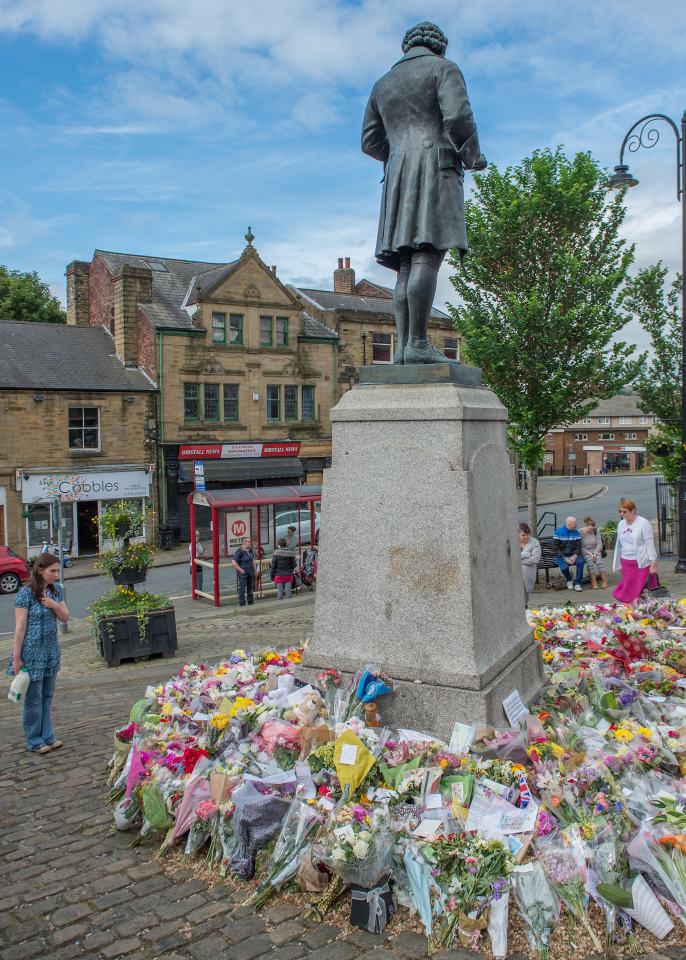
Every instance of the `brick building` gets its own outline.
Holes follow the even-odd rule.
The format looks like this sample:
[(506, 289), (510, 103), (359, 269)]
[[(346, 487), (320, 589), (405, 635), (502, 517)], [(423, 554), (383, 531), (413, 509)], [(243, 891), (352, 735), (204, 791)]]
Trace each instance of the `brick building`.
[[(330, 463), (331, 445), (330, 409), (355, 380), (360, 363), (391, 363), (395, 330), (392, 291), (365, 280), (357, 282), (349, 260), (339, 260), (332, 291), (297, 288), (282, 282), (275, 267), (263, 263), (248, 232), (247, 245), (238, 259), (225, 263), (209, 263), (95, 250), (92, 261), (75, 261), (67, 267), (68, 324), (103, 327), (113, 339), (114, 352), (128, 368), (139, 368), (160, 390), (156, 430), (161, 491), (160, 518), (180, 540), (189, 538), (188, 493), (193, 489), (194, 460), (202, 461), (208, 489), (321, 481), (323, 468)], [(431, 323), (434, 342), (457, 357), (460, 348), (448, 315), (434, 310)]]
[[(359, 380), (358, 369), (361, 365), (392, 362), (395, 345), (396, 329), (394, 317), (393, 290), (365, 279), (356, 282), (355, 273), (348, 258), (338, 258), (338, 265), (333, 274), (333, 290), (294, 288), (303, 299), (307, 311), (338, 334), (338, 381), (342, 393)], [(433, 343), (451, 359), (459, 359), (460, 342), (449, 315), (433, 307), (430, 320), (429, 333)]]
[(151, 438), (156, 422), (156, 388), (138, 369), (127, 368), (114, 354), (111, 336), (100, 328), (70, 328), (60, 324), (0, 322), (0, 416), (3, 426), (0, 448), (0, 542), (24, 556), (36, 556), (44, 541), (57, 543), (57, 494), (64, 500), (60, 509), (64, 544), (72, 546), (73, 556), (95, 554), (101, 545), (97, 518), (110, 500), (135, 499), (145, 507), (156, 505), (155, 451)]
[(543, 472), (568, 473), (571, 464), (575, 473), (599, 474), (604, 467), (612, 471), (619, 469), (641, 469), (647, 462), (646, 440), (653, 426), (653, 417), (647, 414), (640, 408), (636, 395), (622, 394), (599, 402), (588, 415), (575, 423), (554, 429), (547, 436)]

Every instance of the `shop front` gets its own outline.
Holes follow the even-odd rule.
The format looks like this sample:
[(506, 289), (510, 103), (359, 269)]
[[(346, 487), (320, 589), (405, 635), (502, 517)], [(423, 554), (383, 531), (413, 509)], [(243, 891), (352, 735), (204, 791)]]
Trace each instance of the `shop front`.
[(583, 449), (587, 458), (587, 472), (592, 475), (608, 472), (636, 470), (642, 469), (646, 464), (646, 447), (641, 445), (625, 445), (605, 443), (596, 445), (585, 445)]
[(31, 559), (40, 552), (44, 544), (55, 545), (58, 541), (58, 531), (61, 524), (63, 546), (74, 556), (93, 556), (105, 545), (101, 540), (98, 520), (101, 513), (112, 501), (133, 500), (143, 509), (150, 506), (152, 467), (126, 469), (113, 467), (94, 471), (74, 472), (36, 472), (25, 470), (18, 472), (17, 486), (22, 498), (26, 554)]
[[(206, 488), (212, 490), (280, 485), (300, 485), (305, 478), (305, 467), (300, 456), (302, 444), (298, 441), (255, 441), (251, 442), (165, 445), (164, 450), (167, 505), (167, 523), (172, 529), (175, 539), (184, 542), (189, 542), (191, 522), (188, 495), (194, 488), (195, 462), (203, 463)], [(202, 538), (209, 537), (209, 525), (205, 530), (203, 517), (199, 523)]]

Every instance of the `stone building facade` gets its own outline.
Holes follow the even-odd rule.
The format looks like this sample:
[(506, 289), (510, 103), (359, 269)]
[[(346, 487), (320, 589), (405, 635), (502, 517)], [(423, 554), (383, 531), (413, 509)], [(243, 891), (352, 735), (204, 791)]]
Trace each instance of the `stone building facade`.
[(4, 426), (0, 454), (0, 542), (23, 556), (34, 557), (45, 543), (57, 543), (60, 519), (64, 541), (74, 556), (95, 554), (101, 544), (98, 522), (99, 513), (113, 500), (135, 499), (154, 512), (156, 501), (155, 449), (150, 437), (157, 420), (155, 386), (136, 369), (127, 368), (113, 354), (111, 336), (98, 328), (70, 328), (57, 324), (2, 322), (0, 326), (0, 417)]
[[(178, 540), (189, 538), (188, 495), (194, 485), (194, 462), (202, 461), (207, 487), (215, 488), (321, 482), (323, 469), (331, 462), (331, 432), (329, 410), (356, 380), (359, 364), (391, 361), (395, 331), (392, 291), (367, 280), (356, 281), (349, 259), (339, 260), (331, 291), (299, 288), (282, 282), (275, 268), (260, 258), (249, 230), (245, 247), (238, 259), (225, 263), (178, 260), (96, 250), (91, 262), (75, 261), (67, 267), (68, 324), (104, 328), (112, 338), (116, 355), (129, 369), (138, 368), (159, 390), (156, 431), (161, 488), (160, 521)], [(460, 346), (447, 315), (434, 310), (431, 323), (434, 342), (458, 355)]]
[(640, 408), (638, 399), (635, 395), (623, 394), (602, 401), (585, 417), (575, 423), (556, 428), (547, 435), (543, 473), (565, 473), (571, 471), (584, 474), (600, 474), (602, 470), (639, 469), (648, 464), (646, 442), (653, 425), (654, 418)]

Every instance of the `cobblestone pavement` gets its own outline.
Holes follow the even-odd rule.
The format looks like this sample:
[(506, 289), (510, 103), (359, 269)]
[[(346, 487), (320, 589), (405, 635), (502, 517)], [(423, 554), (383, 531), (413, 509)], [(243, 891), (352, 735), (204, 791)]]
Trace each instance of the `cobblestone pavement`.
[[(273, 606), (251, 614), (229, 614), (211, 619), (197, 617), (181, 623), (179, 659), (145, 661), (107, 670), (96, 655), (89, 636), (74, 634), (66, 639), (55, 704), (56, 729), (65, 746), (44, 757), (29, 755), (22, 745), (20, 711), (6, 699), (7, 679), (0, 684), (0, 733), (4, 747), (0, 789), (0, 956), (4, 960), (76, 960), (112, 960), (119, 957), (176, 960), (258, 960), (411, 960), (425, 955), (425, 939), (415, 933), (401, 933), (392, 939), (359, 931), (344, 938), (335, 926), (306, 922), (297, 907), (278, 902), (260, 915), (240, 905), (222, 885), (210, 888), (188, 870), (169, 877), (150, 858), (152, 847), (131, 848), (131, 835), (113, 832), (111, 811), (104, 803), (105, 766), (111, 753), (113, 727), (126, 720), (131, 705), (147, 684), (167, 678), (184, 659), (217, 659), (236, 646), (267, 647), (304, 639), (311, 629), (312, 605)], [(436, 954), (437, 959), (466, 960), (474, 955), (461, 949)], [(672, 960), (686, 960), (686, 951), (671, 951)]]

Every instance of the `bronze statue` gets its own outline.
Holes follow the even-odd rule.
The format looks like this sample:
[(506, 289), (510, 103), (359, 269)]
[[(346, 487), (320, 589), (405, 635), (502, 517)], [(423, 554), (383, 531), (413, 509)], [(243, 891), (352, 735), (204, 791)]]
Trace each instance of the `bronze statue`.
[(436, 290), (438, 271), (448, 249), (457, 247), (462, 257), (467, 250), (463, 188), (464, 170), (483, 170), (487, 160), (481, 155), (478, 137), (462, 73), (455, 63), (444, 58), (448, 40), (437, 25), (423, 21), (408, 30), (402, 42), (403, 57), (374, 85), (365, 114), (362, 133), (362, 151), (385, 165), (376, 253), (377, 262), (398, 272), (394, 295), (397, 342), (393, 362), (397, 364), (451, 362), (428, 341), (427, 328)]

